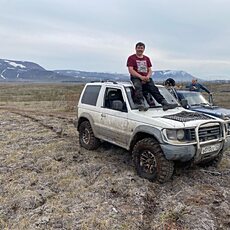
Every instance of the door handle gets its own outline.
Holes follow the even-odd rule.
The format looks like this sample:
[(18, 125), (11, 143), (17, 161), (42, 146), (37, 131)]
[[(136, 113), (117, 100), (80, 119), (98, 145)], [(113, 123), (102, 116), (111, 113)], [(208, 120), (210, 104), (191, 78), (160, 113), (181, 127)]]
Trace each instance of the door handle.
[(101, 117), (106, 117), (106, 115), (105, 114), (101, 114)]

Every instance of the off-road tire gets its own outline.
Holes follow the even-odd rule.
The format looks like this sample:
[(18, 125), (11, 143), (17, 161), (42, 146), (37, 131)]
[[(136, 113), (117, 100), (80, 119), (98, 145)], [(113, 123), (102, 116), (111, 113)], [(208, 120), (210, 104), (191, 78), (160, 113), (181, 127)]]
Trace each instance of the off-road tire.
[(132, 152), (133, 156), (134, 163), (138, 174), (139, 176), (147, 179), (150, 181), (154, 181), (156, 180), (161, 183), (168, 181), (172, 176), (174, 169), (174, 162), (166, 159), (162, 151), (158, 142), (152, 138), (146, 138), (137, 142), (134, 147)]
[(86, 149), (90, 150), (94, 150), (98, 148), (100, 144), (101, 143), (99, 139), (95, 137), (91, 126), (89, 122), (90, 121), (83, 121), (79, 126), (79, 138), (80, 146), (84, 147)]

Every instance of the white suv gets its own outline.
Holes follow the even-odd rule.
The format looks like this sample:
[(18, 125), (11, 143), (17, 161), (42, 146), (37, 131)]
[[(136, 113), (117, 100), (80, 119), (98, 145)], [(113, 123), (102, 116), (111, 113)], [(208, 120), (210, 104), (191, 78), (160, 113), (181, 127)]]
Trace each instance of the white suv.
[[(78, 120), (76, 126), (79, 132), (79, 137), (80, 145), (85, 148), (91, 150), (95, 149), (99, 146), (101, 141), (106, 141), (122, 147), (132, 152), (135, 165), (138, 174), (142, 177), (146, 178), (151, 181), (156, 180), (160, 182), (164, 182), (170, 179), (173, 173), (174, 167), (174, 161), (199, 163), (204, 162), (204, 163), (217, 165), (221, 159), (223, 153), (230, 145), (230, 141), (226, 136), (226, 127), (222, 120), (214, 117), (186, 110), (179, 105), (174, 109), (163, 111), (162, 106), (152, 98), (151, 107), (146, 111), (139, 111), (132, 100), (132, 94), (134, 90), (131, 83), (113, 82), (96, 82), (86, 84), (81, 94), (78, 105)], [(162, 86), (157, 86), (168, 103), (177, 103), (174, 97)]]

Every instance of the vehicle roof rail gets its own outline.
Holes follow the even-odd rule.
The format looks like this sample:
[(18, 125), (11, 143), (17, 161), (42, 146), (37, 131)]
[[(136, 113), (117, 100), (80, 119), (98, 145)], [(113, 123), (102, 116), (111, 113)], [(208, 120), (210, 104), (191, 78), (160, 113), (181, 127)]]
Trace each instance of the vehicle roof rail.
[(97, 80), (95, 81), (91, 81), (91, 83), (96, 83), (97, 82), (101, 83), (110, 82), (114, 84), (119, 84), (115, 81), (109, 80), (98, 80), (100, 81)]

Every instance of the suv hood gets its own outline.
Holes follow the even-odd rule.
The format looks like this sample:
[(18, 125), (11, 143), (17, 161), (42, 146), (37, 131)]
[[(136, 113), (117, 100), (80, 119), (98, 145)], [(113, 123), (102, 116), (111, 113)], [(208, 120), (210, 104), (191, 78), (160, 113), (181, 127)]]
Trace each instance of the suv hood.
[[(149, 109), (148, 111), (144, 112), (136, 111), (134, 112), (136, 121), (140, 121), (146, 124), (152, 124), (155, 126), (166, 128), (180, 128), (191, 127), (195, 127), (198, 125), (210, 122), (221, 121), (217, 118), (215, 118), (206, 114), (198, 114), (188, 110), (182, 109), (184, 108), (179, 107), (171, 110), (163, 111), (162, 108), (157, 109), (159, 108)], [(194, 117), (192, 116), (194, 113)]]
[(216, 106), (196, 106), (189, 108), (193, 111), (205, 113), (213, 116), (221, 118), (228, 117), (230, 120), (230, 109), (227, 109)]

